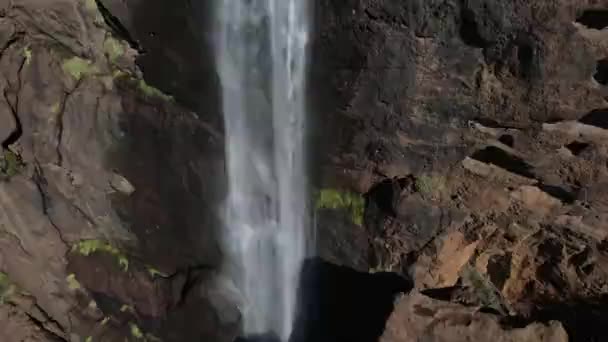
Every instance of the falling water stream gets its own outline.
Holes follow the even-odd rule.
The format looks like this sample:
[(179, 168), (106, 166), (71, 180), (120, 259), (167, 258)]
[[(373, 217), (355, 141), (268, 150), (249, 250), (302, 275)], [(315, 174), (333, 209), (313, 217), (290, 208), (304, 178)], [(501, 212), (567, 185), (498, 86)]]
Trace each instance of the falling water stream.
[(228, 174), (228, 190), (225, 221), (225, 239), (231, 266), (231, 274), (242, 294), (243, 329), (246, 335), (273, 333), (285, 341), (289, 338), (294, 320), (300, 268), (307, 251), (308, 203), (305, 139), (306, 120), (306, 103), (305, 99), (307, 48), (309, 29), (308, 0), (217, 0), (217, 12), (216, 61), (222, 87)]

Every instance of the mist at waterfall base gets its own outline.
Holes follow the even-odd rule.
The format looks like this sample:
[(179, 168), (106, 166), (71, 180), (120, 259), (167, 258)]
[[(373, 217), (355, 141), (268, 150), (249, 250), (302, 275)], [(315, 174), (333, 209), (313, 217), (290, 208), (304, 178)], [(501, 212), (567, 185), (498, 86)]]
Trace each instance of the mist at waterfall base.
[(308, 0), (218, 0), (217, 8), (216, 61), (221, 83), (226, 142), (228, 189), (225, 211), (224, 239), (229, 261), (226, 269), (240, 292), (244, 334), (252, 336), (271, 334), (286, 342), (292, 332), (295, 315), (300, 271), (308, 250), (309, 218), (305, 137), (306, 123), (306, 80), (307, 46), (309, 35)]

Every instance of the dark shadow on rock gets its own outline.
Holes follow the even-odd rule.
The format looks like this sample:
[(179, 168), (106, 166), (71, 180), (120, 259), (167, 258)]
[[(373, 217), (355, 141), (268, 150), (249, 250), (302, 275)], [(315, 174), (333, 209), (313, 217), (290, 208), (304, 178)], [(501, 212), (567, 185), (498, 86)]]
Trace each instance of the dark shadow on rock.
[(597, 109), (593, 110), (581, 118), (579, 122), (584, 124), (593, 126), (604, 129), (608, 129), (608, 108)]
[(386, 321), (393, 310), (395, 296), (408, 291), (413, 287), (411, 282), (395, 274), (389, 273), (379, 273), (373, 274), (358, 272), (348, 268), (334, 265), (316, 258), (305, 262), (303, 268), (300, 289), (300, 310), (290, 342), (375, 342), (384, 331)]
[(471, 11), (465, 8), (462, 8), (461, 13), (460, 36), (464, 43), (470, 46), (478, 48), (484, 48), (489, 45), (487, 41), (481, 36), (478, 30), (475, 14)]
[(470, 158), (486, 163), (492, 164), (511, 172), (529, 178), (535, 178), (535, 177), (532, 171), (532, 167), (522, 159), (499, 148), (493, 146), (489, 146), (481, 150), (476, 151)]
[(553, 197), (557, 198), (562, 202), (566, 204), (572, 204), (576, 200), (577, 196), (576, 192), (569, 191), (559, 186), (551, 185), (540, 183), (538, 185), (539, 189)]
[(594, 79), (599, 83), (603, 85), (608, 85), (608, 59), (605, 58), (597, 61), (596, 71), (593, 76)]
[[(353, 12), (359, 5), (357, 0), (320, 0), (308, 2), (312, 4), (312, 29), (308, 70), (308, 102), (309, 110), (308, 125), (312, 128), (307, 131), (309, 136), (311, 165), (325, 165), (330, 163), (331, 158), (344, 149), (351, 148), (347, 145), (359, 129), (357, 119), (344, 115), (356, 92), (356, 81), (367, 64), (367, 55), (373, 34), (360, 27), (357, 16)], [(328, 171), (317, 168), (310, 170), (311, 182), (316, 185), (322, 182)]]
[(177, 102), (198, 113), (201, 118), (218, 128), (222, 127), (220, 88), (213, 55), (213, 1), (171, 0), (99, 0), (115, 24), (117, 34), (126, 39), (141, 52), (137, 61), (147, 83), (175, 97)]
[(235, 342), (281, 342), (281, 340), (273, 334), (268, 334), (256, 335), (254, 336), (240, 337), (235, 340)]
[(578, 141), (574, 141), (571, 143), (564, 146), (574, 155), (577, 156), (581, 154), (584, 151), (591, 146), (589, 143), (582, 142)]
[(110, 165), (121, 175), (131, 182), (135, 188), (135, 192), (129, 196), (117, 193), (112, 195), (113, 206), (125, 224), (138, 238), (138, 251), (146, 262), (166, 273), (174, 273), (177, 269), (198, 266), (218, 267), (221, 263), (220, 238), (220, 207), (225, 191), (224, 186), (223, 139), (221, 135), (177, 105), (166, 103), (158, 99), (152, 99), (125, 85), (123, 91), (136, 93), (131, 97), (126, 97), (122, 104), (125, 112), (120, 118), (118, 124), (121, 136), (114, 145), (108, 156)]
[(604, 9), (590, 9), (583, 12), (580, 16), (576, 18), (576, 21), (589, 28), (600, 30), (608, 26), (608, 10)]
[(608, 340), (608, 295), (600, 298), (582, 300), (559, 303), (553, 303), (538, 305), (540, 307), (531, 316), (524, 319), (514, 319), (505, 321), (505, 325), (515, 327), (522, 327), (534, 321), (546, 322), (554, 320), (560, 321), (563, 325), (571, 342), (602, 342)]

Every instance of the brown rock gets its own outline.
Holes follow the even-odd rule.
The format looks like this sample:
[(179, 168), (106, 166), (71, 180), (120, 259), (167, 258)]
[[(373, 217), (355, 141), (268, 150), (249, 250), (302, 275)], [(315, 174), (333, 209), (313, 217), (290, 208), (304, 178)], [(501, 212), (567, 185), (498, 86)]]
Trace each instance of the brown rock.
[(31, 317), (14, 306), (3, 304), (0, 308), (0, 329), (3, 342), (55, 342), (66, 341), (53, 334), (41, 329)]
[(559, 322), (552, 321), (547, 324), (533, 323), (523, 328), (508, 328), (501, 326), (498, 317), (488, 314), (481, 313), (474, 308), (469, 308), (456, 304), (435, 300), (418, 293), (412, 293), (403, 297), (398, 301), (393, 312), (388, 320), (386, 329), (379, 341), (384, 342), (410, 342), (425, 340), (441, 342), (489, 341), (506, 342), (568, 342), (568, 336)]

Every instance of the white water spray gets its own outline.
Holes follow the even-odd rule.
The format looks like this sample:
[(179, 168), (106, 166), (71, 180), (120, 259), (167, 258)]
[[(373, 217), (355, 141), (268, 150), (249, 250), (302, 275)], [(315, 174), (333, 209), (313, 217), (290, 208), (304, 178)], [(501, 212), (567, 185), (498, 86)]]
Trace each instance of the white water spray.
[(217, 16), (219, 21), (216, 51), (216, 61), (222, 85), (229, 187), (226, 211), (225, 241), (233, 266), (231, 272), (243, 295), (243, 326), (245, 334), (276, 333), (284, 342), (289, 338), (294, 320), (299, 273), (307, 251), (308, 203), (305, 139), (306, 102), (305, 98), (307, 51), (309, 28), (309, 0), (218, 0)]

